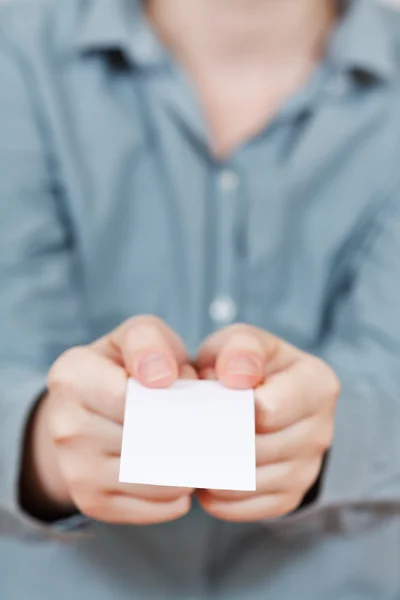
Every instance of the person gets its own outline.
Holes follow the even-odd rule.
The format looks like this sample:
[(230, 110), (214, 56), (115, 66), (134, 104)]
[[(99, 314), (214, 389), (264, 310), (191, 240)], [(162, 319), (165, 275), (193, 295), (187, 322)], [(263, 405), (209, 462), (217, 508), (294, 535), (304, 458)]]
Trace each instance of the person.
[[(68, 0), (12, 1), (0, 8), (0, 305), (2, 313), (0, 343), (0, 597), (6, 600), (250, 599), (393, 599), (400, 593), (400, 326), (399, 309), (400, 201), (399, 20), (393, 11), (365, 0)], [(254, 388), (256, 410), (257, 491), (249, 493), (119, 484), (118, 474), (126, 381), (131, 375), (148, 387), (168, 387), (178, 378), (216, 378), (230, 388)]]

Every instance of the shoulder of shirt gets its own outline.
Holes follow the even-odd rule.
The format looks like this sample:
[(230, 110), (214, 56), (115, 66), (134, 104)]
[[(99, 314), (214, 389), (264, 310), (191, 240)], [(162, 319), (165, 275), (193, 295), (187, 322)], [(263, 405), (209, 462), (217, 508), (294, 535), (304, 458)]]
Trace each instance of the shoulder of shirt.
[[(69, 48), (71, 42), (71, 38), (76, 30), (80, 14), (88, 0), (0, 0), (0, 31), (5, 33), (17, 46), (28, 51), (41, 46), (46, 46), (46, 50), (50, 52)], [(400, 82), (400, 9), (386, 4), (380, 0), (370, 0), (378, 3), (378, 10), (381, 15), (386, 34), (393, 49), (394, 60)]]
[[(63, 48), (67, 49), (71, 42), (71, 37), (74, 33), (79, 22), (79, 16), (87, 1), (88, 0), (0, 0), (0, 31), (5, 33), (16, 45), (29, 50), (33, 46), (38, 48), (42, 45), (46, 46), (47, 51), (54, 51)], [(390, 43), (392, 47), (398, 75), (400, 82), (400, 9), (380, 2), (378, 8)], [(378, 2), (380, 0), (370, 0)]]
[(33, 61), (44, 51), (52, 53), (70, 47), (72, 36), (75, 30), (81, 8), (86, 0), (0, 0), (0, 44), (2, 38), (10, 42), (10, 46)]
[[(386, 4), (382, 0), (378, 8), (379, 12), (389, 43), (391, 49), (398, 81), (400, 82), (400, 6), (396, 7)], [(379, 0), (373, 0), (376, 2)]]

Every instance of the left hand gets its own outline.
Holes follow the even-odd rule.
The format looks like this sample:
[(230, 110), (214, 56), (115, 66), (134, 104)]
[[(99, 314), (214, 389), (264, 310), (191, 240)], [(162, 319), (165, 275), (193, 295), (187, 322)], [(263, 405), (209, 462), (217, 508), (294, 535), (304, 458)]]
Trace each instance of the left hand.
[(256, 456), (257, 464), (255, 492), (209, 491), (199, 491), (199, 499), (204, 509), (216, 518), (232, 521), (254, 521), (283, 516), (297, 509), (305, 496), (318, 479), (325, 454), (333, 441), (335, 405), (340, 391), (339, 381), (332, 369), (320, 359), (305, 353), (265, 331), (246, 325), (233, 325), (207, 338), (200, 350), (196, 366), (202, 378), (218, 379), (227, 387), (238, 389), (254, 388), (256, 405)]

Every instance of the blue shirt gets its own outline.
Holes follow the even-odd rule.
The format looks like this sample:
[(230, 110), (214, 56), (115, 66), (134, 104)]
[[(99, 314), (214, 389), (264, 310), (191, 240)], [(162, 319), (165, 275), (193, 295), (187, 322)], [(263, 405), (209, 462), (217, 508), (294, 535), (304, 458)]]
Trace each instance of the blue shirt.
[[(399, 188), (400, 132), (400, 22), (395, 13), (364, 0), (353, 0), (332, 37), (325, 59), (306, 86), (288, 101), (265, 129), (221, 163), (211, 155), (203, 114), (188, 80), (153, 34), (136, 0), (16, 0), (0, 7), (0, 439), (0, 597), (6, 600), (129, 600), (260, 599), (289, 600), (393, 600), (400, 597), (400, 205)], [(265, 523), (231, 524), (211, 519), (198, 508), (178, 522), (152, 527), (117, 527), (75, 519), (46, 527), (20, 511), (17, 489), (24, 427), (36, 398), (45, 385), (48, 368), (64, 349), (96, 339), (131, 315), (152, 312), (169, 322), (193, 352), (207, 333), (238, 319), (271, 331), (333, 365), (344, 384), (336, 418), (336, 434), (317, 500), (290, 516)]]

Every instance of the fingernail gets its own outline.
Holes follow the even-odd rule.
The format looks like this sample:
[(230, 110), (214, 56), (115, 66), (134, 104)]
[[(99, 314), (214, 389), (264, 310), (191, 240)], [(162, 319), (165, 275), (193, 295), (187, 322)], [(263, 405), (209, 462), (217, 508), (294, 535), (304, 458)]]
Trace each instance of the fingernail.
[(156, 353), (147, 355), (140, 360), (138, 367), (139, 376), (144, 382), (153, 383), (172, 376), (173, 372), (170, 362), (164, 354), (159, 354)]
[(231, 375), (238, 375), (255, 376), (255, 377), (260, 375), (260, 367), (257, 361), (249, 357), (241, 356), (237, 356), (230, 359), (227, 364), (227, 374)]

